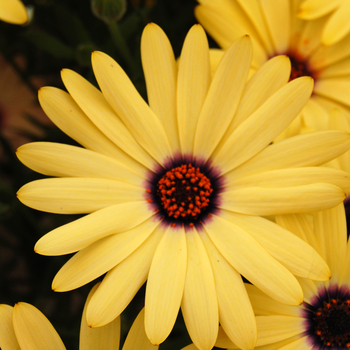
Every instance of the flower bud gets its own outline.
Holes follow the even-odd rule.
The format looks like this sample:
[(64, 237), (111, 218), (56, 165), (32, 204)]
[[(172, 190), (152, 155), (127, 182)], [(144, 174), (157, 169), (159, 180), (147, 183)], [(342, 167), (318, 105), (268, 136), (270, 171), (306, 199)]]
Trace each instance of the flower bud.
[(91, 6), (93, 14), (98, 18), (102, 20), (107, 23), (116, 22), (122, 18), (126, 11), (126, 0), (91, 0)]

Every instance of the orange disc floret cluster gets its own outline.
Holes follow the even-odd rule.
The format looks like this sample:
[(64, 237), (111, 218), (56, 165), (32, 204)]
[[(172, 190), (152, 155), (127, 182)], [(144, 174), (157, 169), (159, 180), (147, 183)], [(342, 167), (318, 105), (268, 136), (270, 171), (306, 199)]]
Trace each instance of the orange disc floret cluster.
[(291, 62), (291, 72), (289, 81), (290, 81), (303, 76), (308, 76), (313, 77), (312, 73), (309, 69), (307, 63), (304, 59), (298, 57), (298, 55), (294, 55), (288, 54), (288, 56)]
[(211, 195), (213, 191), (210, 180), (201, 172), (200, 168), (196, 168), (189, 164), (184, 164), (170, 170), (158, 181), (156, 193), (160, 200), (162, 206), (170, 218), (178, 219), (197, 219), (198, 215), (202, 213), (209, 205)]

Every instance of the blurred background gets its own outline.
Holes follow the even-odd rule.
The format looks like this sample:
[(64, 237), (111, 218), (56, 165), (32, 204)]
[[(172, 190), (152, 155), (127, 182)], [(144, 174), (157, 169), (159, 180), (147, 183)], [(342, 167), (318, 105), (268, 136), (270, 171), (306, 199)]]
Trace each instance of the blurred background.
[[(176, 58), (178, 57), (187, 31), (196, 22), (193, 12), (196, 0), (129, 0), (121, 4), (122, 10), (114, 16), (93, 12), (91, 8), (98, 8), (98, 0), (23, 0), (31, 15), (30, 23), (20, 26), (0, 22), (0, 302), (12, 305), (19, 301), (31, 303), (42, 311), (54, 325), (68, 349), (78, 349), (80, 320), (83, 306), (88, 293), (96, 281), (77, 290), (65, 293), (56, 293), (51, 290), (51, 283), (55, 274), (71, 256), (45, 257), (34, 253), (33, 248), (37, 240), (47, 232), (77, 217), (58, 215), (35, 211), (21, 204), (16, 197), (17, 190), (24, 184), (42, 176), (28, 169), (19, 162), (15, 154), (16, 148), (25, 143), (39, 140), (75, 144), (72, 140), (53, 125), (42, 111), (37, 101), (37, 91), (42, 86), (53, 86), (64, 89), (60, 76), (60, 69), (67, 68), (74, 70), (96, 85), (91, 68), (90, 58), (92, 50), (100, 50), (112, 56), (125, 70), (143, 97), (147, 99), (140, 57), (140, 39), (144, 26), (151, 21), (161, 26), (171, 41)], [(180, 315), (170, 338), (161, 345), (160, 349), (178, 349), (191, 343)], [(144, 286), (122, 315), (122, 342), (144, 302)]]

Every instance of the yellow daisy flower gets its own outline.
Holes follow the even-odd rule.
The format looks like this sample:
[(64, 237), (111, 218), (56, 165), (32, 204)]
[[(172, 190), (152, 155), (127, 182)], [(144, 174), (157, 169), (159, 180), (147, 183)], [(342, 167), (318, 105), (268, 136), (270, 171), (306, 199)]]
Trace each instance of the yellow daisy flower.
[(13, 24), (25, 24), (28, 20), (27, 10), (23, 4), (20, 0), (0, 0), (0, 20), (3, 21)]
[(300, 5), (298, 15), (299, 18), (306, 20), (314, 20), (329, 14), (331, 15), (326, 17), (326, 21), (322, 29), (322, 42), (326, 45), (333, 45), (341, 40), (350, 33), (350, 24), (349, 20), (350, 14), (350, 4), (348, 0), (304, 0)]
[(144, 31), (141, 42), (142, 60), (147, 86), (149, 106), (141, 97), (123, 70), (112, 58), (101, 52), (93, 52), (92, 64), (101, 92), (72, 70), (62, 70), (62, 79), (69, 93), (50, 87), (42, 88), (39, 93), (40, 105), (55, 124), (85, 148), (45, 142), (28, 144), (18, 148), (17, 155), (25, 165), (45, 175), (61, 177), (35, 181), (23, 186), (18, 193), (19, 200), (33, 208), (54, 213), (77, 214), (90, 214), (47, 233), (36, 243), (35, 252), (45, 255), (59, 255), (77, 252), (60, 270), (53, 281), (54, 291), (67, 291), (81, 286), (108, 272), (89, 303), (87, 311), (88, 324), (94, 328), (109, 323), (122, 312), (142, 285), (147, 281), (145, 301), (145, 332), (153, 344), (159, 344), (167, 338), (175, 322), (180, 306), (191, 338), (199, 349), (211, 349), (216, 341), (219, 320), (234, 343), (250, 350), (256, 342), (256, 324), (249, 300), (241, 278), (241, 274), (272, 297), (284, 303), (298, 305), (303, 301), (302, 291), (294, 275), (326, 281), (330, 276), (328, 268), (315, 250), (292, 234), (260, 216), (322, 210), (342, 202), (350, 184), (348, 174), (339, 170), (316, 167), (347, 151), (350, 146), (350, 134), (340, 131), (326, 131), (298, 136), (271, 146), (271, 141), (296, 117), (307, 101), (312, 91), (312, 79), (306, 76), (287, 83), (290, 72), (289, 60), (284, 55), (267, 62), (246, 84), (252, 52), (251, 40), (246, 36), (233, 43), (224, 56), (211, 80), (208, 43), (202, 26), (195, 25), (186, 37), (178, 68), (169, 42), (163, 31), (155, 24), (149, 24)]
[[(247, 34), (251, 36), (253, 44), (253, 53), (252, 68), (256, 69), (266, 62), (269, 58), (279, 55), (287, 55), (291, 61), (292, 69), (290, 79), (302, 76), (310, 76), (314, 78), (315, 82), (312, 96), (301, 113), (301, 117), (296, 119), (292, 125), (279, 139), (295, 135), (303, 131), (328, 129), (329, 112), (334, 108), (343, 109), (350, 119), (350, 100), (348, 94), (350, 87), (350, 35), (333, 46), (323, 46), (321, 40), (321, 29), (326, 21), (325, 17), (312, 21), (304, 21), (297, 17), (299, 6), (302, 0), (288, 0), (284, 1), (266, 0), (249, 1), (239, 0), (197, 0), (201, 4), (195, 8), (195, 14), (198, 20), (222, 48), (226, 50), (232, 42), (242, 35)], [(214, 62), (218, 62), (218, 52), (214, 53)], [(330, 3), (333, 1), (324, 1), (316, 0), (315, 3)]]
[[(66, 349), (60, 337), (48, 319), (36, 308), (29, 304), (21, 302), (12, 307), (4, 304), (0, 304), (0, 347), (4, 350), (64, 350)], [(94, 350), (98, 349), (109, 350), (115, 350), (119, 349), (120, 337), (120, 316), (106, 326), (95, 329), (90, 328), (87, 324), (86, 319), (86, 310), (87, 304), (96, 290), (98, 285), (96, 285), (90, 292), (85, 305), (81, 322), (79, 350)], [(149, 341), (145, 334), (143, 325), (144, 319), (144, 311), (142, 310), (134, 322), (125, 341), (122, 350), (157, 350), (159, 346), (153, 346)]]
[[(321, 349), (344, 350), (350, 348), (350, 244), (347, 239), (347, 227), (344, 206), (341, 204), (334, 208), (317, 213), (313, 218), (313, 227), (306, 215), (290, 215), (277, 217), (277, 222), (305, 240), (317, 250), (329, 265), (332, 273), (331, 281), (324, 282), (316, 282), (309, 279), (298, 279), (304, 291), (304, 303), (299, 306), (291, 306), (281, 304), (267, 296), (252, 285), (246, 286), (257, 317), (258, 333), (258, 340), (256, 349), (263, 350), (281, 349), (285, 350), (290, 349)], [(237, 349), (229, 340), (221, 329), (216, 346)]]

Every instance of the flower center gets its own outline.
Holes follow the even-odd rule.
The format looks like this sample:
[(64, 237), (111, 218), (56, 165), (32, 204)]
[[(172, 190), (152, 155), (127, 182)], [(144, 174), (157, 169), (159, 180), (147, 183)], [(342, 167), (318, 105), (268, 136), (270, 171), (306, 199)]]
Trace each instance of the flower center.
[(336, 299), (332, 299), (328, 302), (324, 301), (322, 305), (315, 311), (314, 324), (314, 329), (322, 344), (327, 347), (341, 347), (350, 348), (350, 299), (342, 300)]
[(196, 220), (201, 213), (209, 206), (210, 198), (213, 191), (210, 180), (202, 173), (198, 167), (196, 168), (189, 164), (184, 164), (170, 170), (158, 181), (156, 193), (160, 200), (161, 205), (167, 213), (168, 217), (176, 219), (181, 218), (185, 219)]
[(289, 81), (293, 80), (299, 77), (306, 76), (314, 77), (312, 72), (309, 68), (306, 60), (300, 58), (296, 55), (291, 54), (287, 54), (291, 62), (291, 72), (290, 76)]

